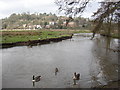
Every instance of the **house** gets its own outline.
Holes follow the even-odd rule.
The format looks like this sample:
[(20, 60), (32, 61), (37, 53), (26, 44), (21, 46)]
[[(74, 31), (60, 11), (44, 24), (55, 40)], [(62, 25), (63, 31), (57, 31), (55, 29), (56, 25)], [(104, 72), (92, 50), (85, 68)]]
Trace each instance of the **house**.
[(70, 27), (76, 27), (76, 23), (74, 22), (69, 22), (68, 25)]
[(55, 22), (51, 21), (50, 20), (49, 25), (55, 25)]
[(41, 25), (36, 25), (35, 28), (38, 29), (42, 29)]
[(30, 30), (34, 29), (32, 30), (38, 29), (42, 29), (41, 25), (28, 25), (28, 29)]
[(49, 29), (50, 27), (50, 25), (46, 25), (45, 28)]
[(23, 28), (27, 27), (27, 24), (23, 24)]
[(30, 25), (28, 25), (29, 30), (33, 29), (32, 28), (32, 26)]

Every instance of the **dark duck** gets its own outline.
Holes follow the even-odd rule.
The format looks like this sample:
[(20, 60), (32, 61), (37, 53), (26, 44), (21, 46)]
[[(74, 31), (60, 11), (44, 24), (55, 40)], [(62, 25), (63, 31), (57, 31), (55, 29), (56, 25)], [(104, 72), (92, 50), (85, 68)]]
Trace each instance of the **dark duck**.
[(55, 75), (57, 75), (58, 70), (59, 72), (58, 68), (55, 68)]

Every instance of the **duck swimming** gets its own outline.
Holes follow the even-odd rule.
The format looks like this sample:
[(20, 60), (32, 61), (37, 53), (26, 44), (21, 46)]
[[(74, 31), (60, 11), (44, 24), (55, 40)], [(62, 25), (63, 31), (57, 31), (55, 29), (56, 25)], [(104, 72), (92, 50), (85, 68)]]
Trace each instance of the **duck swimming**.
[(80, 73), (76, 74), (76, 80), (79, 80), (80, 78), (80, 74), (78, 74)]
[(76, 72), (74, 72), (73, 77), (73, 85), (74, 85), (78, 84), (76, 82), (76, 80), (80, 80), (80, 74), (78, 73), (77, 75)]
[(32, 78), (33, 86), (35, 86), (35, 82), (39, 82), (41, 78), (41, 76), (36, 76), (36, 78), (33, 74), (33, 80)]
[(58, 70), (59, 72), (58, 68), (55, 68), (55, 75), (57, 75)]

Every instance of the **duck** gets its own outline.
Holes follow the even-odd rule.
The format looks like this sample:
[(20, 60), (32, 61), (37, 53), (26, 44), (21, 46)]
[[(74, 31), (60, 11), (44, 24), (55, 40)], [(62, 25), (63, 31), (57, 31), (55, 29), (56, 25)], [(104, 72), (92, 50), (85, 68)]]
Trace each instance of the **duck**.
[(80, 80), (80, 74), (78, 74), (80, 73), (76, 74), (76, 80)]
[(73, 79), (76, 80), (76, 72), (74, 72), (73, 76), (74, 74)]
[(80, 74), (78, 73), (77, 75), (75, 71), (74, 75), (74, 79), (79, 80), (80, 78)]
[(58, 70), (59, 72), (58, 68), (55, 68), (55, 75), (57, 75)]
[(33, 80), (32, 78), (33, 86), (35, 86), (35, 82), (39, 82), (41, 80), (41, 76), (36, 76), (36, 78), (33, 74)]
[(74, 72), (73, 77), (73, 85), (74, 85), (78, 84), (76, 82), (76, 72)]

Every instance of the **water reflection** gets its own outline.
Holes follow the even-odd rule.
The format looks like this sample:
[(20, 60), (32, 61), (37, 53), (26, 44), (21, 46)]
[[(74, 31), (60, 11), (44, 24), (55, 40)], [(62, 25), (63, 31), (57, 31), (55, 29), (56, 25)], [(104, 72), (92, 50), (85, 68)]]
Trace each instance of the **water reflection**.
[[(119, 53), (104, 49), (107, 47), (105, 38), (101, 37), (98, 38), (90, 41), (90, 37), (85, 35), (85, 36), (76, 35), (70, 40), (64, 40), (61, 42), (54, 43), (42, 45), (34, 46), (31, 47), (33, 48), (29, 48), (25, 46), (9, 48), (10, 49), (3, 49), (2, 51), (3, 69), (2, 73), (3, 75), (2, 80), (3, 78), (2, 84), (3, 82), (3, 88), (32, 88), (32, 76), (34, 75), (36, 76), (41, 75), (42, 77), (39, 83), (36, 83), (35, 87), (38, 88), (70, 88), (68, 87), (75, 88), (81, 88), (92, 87), (100, 85), (105, 85), (111, 80), (117, 80), (118, 74), (117, 69), (118, 71), (118, 57), (117, 59), (118, 54)], [(81, 75), (77, 85), (73, 85), (73, 81), (72, 77), (74, 72), (79, 72), (80, 74)], [(114, 46), (116, 47), (117, 45), (112, 40), (110, 44), (114, 44), (116, 45), (110, 45), (109, 48), (110, 48)], [(55, 75), (55, 70), (56, 66), (59, 70), (59, 74)]]
[[(109, 49), (114, 49), (116, 50), (118, 46), (117, 47), (118, 43), (118, 42), (115, 41), (115, 39), (108, 38), (102, 37), (98, 39), (93, 43), (95, 43), (93, 47), (94, 47), (95, 51), (94, 50), (94, 55), (95, 55), (97, 59), (98, 57), (98, 62), (100, 66), (99, 65), (100, 71), (100, 73), (99, 73), (101, 76), (102, 80), (105, 80), (102, 82), (106, 82), (107, 83), (103, 83), (106, 84), (110, 81), (117, 81), (118, 79), (118, 53), (120, 52), (115, 52)], [(97, 47), (96, 45), (97, 43)]]

